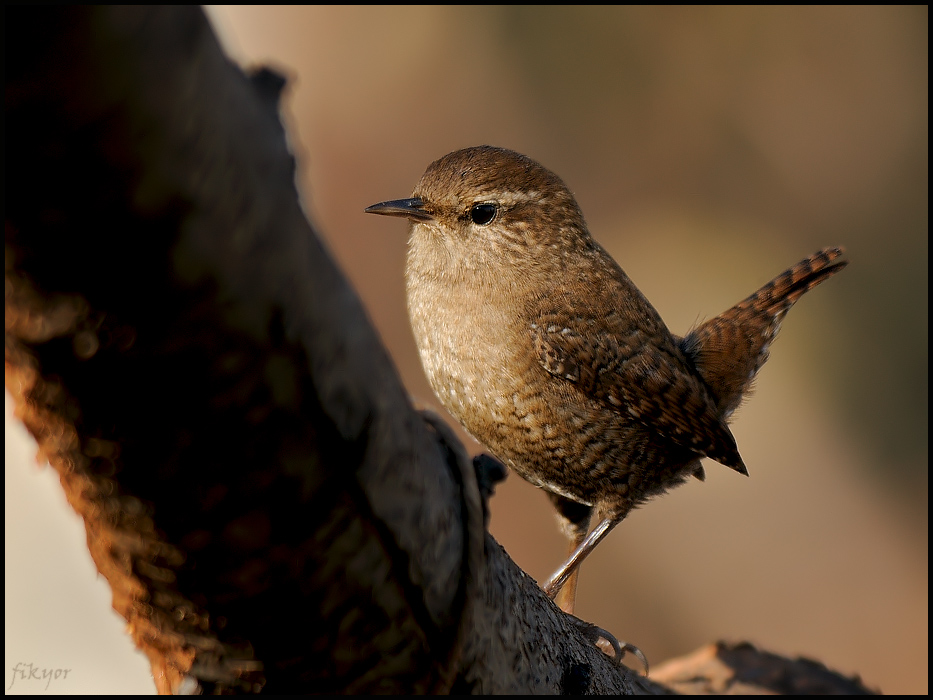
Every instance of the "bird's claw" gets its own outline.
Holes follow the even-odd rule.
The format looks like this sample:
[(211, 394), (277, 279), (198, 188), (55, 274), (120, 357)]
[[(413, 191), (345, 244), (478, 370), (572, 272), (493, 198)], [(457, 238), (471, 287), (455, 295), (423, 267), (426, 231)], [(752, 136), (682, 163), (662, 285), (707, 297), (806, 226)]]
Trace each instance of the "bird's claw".
[(621, 665), (624, 657), (626, 653), (630, 653), (640, 661), (644, 668), (644, 675), (648, 676), (649, 670), (649, 665), (646, 657), (639, 648), (626, 642), (621, 642), (613, 635), (604, 629), (595, 625), (588, 623), (577, 618), (580, 627), (588, 641), (599, 648), (599, 641), (604, 640), (613, 650), (612, 658), (617, 665)]

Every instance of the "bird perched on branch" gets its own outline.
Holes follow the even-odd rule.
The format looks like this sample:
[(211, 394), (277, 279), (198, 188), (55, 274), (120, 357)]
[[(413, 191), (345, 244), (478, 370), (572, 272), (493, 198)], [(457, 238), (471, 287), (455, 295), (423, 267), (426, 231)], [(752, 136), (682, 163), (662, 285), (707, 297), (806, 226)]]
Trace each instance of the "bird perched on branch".
[[(483, 146), (455, 151), (430, 164), (410, 198), (383, 202), (365, 209), (370, 213), (407, 218), (411, 222), (406, 274), (408, 310), (424, 370), (439, 400), (470, 434), (522, 477), (550, 493), (571, 539), (571, 554), (544, 587), (566, 612), (573, 611), (577, 566), (634, 507), (693, 476), (703, 479), (702, 457), (710, 458), (742, 474), (748, 473), (726, 422), (748, 392), (787, 311), (805, 293), (846, 266), (842, 248), (826, 248), (799, 262), (738, 304), (681, 337), (672, 334), (652, 306), (610, 255), (591, 237), (579, 206), (561, 178), (527, 157), (505, 149)], [(598, 524), (589, 530), (594, 513)]]

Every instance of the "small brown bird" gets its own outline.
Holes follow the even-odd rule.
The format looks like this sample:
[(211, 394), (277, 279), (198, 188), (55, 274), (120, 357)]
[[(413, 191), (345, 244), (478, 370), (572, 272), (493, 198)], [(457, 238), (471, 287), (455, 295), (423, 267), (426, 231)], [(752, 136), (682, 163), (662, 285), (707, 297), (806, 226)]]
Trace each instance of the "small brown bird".
[[(827, 248), (801, 261), (735, 306), (680, 337), (673, 335), (650, 303), (606, 251), (591, 236), (575, 198), (559, 177), (527, 157), (501, 148), (482, 146), (452, 152), (429, 166), (409, 199), (381, 202), (365, 212), (408, 218), (411, 222), (406, 277), (409, 315), (425, 372), (439, 400), (470, 434), (528, 481), (546, 490), (557, 506), (572, 542), (570, 557), (546, 584), (546, 591), (565, 610), (573, 611), (577, 567), (599, 542), (636, 506), (693, 476), (703, 479), (702, 457), (708, 457), (743, 474), (748, 474), (726, 422), (748, 391), (786, 312), (804, 293), (846, 266), (842, 248)], [(588, 532), (594, 510), (599, 524)]]

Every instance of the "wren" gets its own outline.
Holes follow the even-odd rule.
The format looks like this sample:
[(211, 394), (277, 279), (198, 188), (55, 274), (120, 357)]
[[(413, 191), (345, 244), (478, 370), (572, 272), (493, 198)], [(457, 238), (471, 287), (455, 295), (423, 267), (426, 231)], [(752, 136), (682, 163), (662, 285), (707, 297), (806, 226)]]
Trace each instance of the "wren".
[[(601, 540), (638, 505), (693, 477), (704, 478), (700, 458), (707, 457), (742, 474), (748, 474), (727, 421), (747, 394), (787, 311), (803, 294), (845, 267), (842, 248), (825, 248), (785, 271), (745, 300), (680, 337), (671, 333), (651, 304), (607, 252), (591, 236), (576, 200), (560, 178), (528, 157), (501, 148), (482, 146), (452, 152), (431, 164), (409, 198), (370, 205), (365, 212), (406, 218), (411, 221), (406, 273), (408, 311), (424, 370), (440, 402), (480, 444), (528, 481), (550, 493), (571, 540), (571, 555), (544, 587), (548, 595), (566, 611), (573, 611), (577, 567)], [(589, 530), (594, 511), (598, 525)]]

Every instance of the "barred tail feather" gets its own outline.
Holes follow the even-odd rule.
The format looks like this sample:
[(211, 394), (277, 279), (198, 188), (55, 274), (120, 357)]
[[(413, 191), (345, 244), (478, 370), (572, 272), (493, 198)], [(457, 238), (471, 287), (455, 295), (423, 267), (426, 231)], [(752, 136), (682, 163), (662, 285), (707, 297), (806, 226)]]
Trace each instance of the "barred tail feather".
[(769, 347), (777, 334), (784, 316), (794, 303), (805, 293), (844, 268), (849, 261), (842, 259), (844, 249), (831, 246), (808, 257), (776, 277), (753, 294), (718, 316), (705, 322), (688, 333), (680, 342), (681, 348), (693, 362), (698, 372), (712, 392), (722, 416), (727, 418), (749, 393), (755, 376), (768, 357)]

